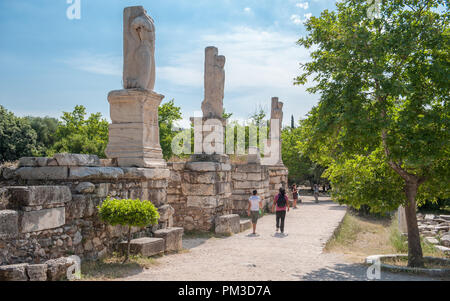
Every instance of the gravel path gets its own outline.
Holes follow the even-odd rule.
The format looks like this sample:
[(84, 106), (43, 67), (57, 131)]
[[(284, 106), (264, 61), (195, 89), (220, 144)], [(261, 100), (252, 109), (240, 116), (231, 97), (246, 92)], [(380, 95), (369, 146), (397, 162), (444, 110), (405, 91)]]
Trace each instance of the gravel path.
[[(346, 262), (342, 255), (323, 253), (322, 249), (346, 213), (346, 207), (337, 205), (326, 198), (320, 198), (320, 204), (315, 204), (312, 197), (301, 197), (304, 201), (297, 210), (292, 210), (287, 214), (285, 236), (275, 234), (275, 215), (267, 215), (259, 220), (257, 228), (259, 235), (255, 237), (251, 236), (251, 229), (227, 238), (193, 239), (184, 239), (183, 244), (189, 252), (166, 256), (156, 260), (159, 264), (140, 273), (120, 280), (169, 281), (237, 281), (241, 280), (256, 281), (263, 280), (267, 281), (294, 280), (367, 280), (366, 273), (367, 267)], [(382, 280), (439, 280), (426, 277), (382, 272)]]

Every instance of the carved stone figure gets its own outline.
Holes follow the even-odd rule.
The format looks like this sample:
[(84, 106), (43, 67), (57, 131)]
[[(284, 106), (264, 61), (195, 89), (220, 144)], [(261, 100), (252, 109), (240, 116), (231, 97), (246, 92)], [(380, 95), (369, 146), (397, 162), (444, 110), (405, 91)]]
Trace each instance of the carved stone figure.
[[(277, 164), (283, 164), (282, 158), (281, 147), (282, 142), (281, 138), (281, 134), (283, 117), (283, 103), (279, 101), (278, 97), (272, 97), (271, 115), (271, 132), (270, 139), (277, 140), (272, 143), (271, 142), (271, 146), (276, 148), (274, 155), (276, 156)], [(273, 129), (272, 122), (278, 122), (278, 128)], [(276, 131), (272, 134), (272, 130)]]
[(155, 61), (154, 57), (155, 45), (155, 29), (153, 21), (142, 6), (124, 8), (124, 65), (123, 80), (124, 90), (110, 91), (108, 98), (110, 105), (110, 114), (112, 123), (109, 128), (109, 141), (105, 152), (108, 158), (116, 159), (119, 166), (130, 167), (165, 168), (166, 164), (162, 152), (159, 139), (158, 108), (164, 96), (154, 92), (155, 74)]
[(155, 60), (154, 56), (155, 50), (155, 29), (154, 22), (142, 6), (135, 6), (133, 7), (128, 7), (124, 9), (124, 61), (123, 84), (125, 89), (139, 88), (153, 91), (155, 82)]
[(225, 78), (225, 73), (224, 69), (225, 61), (225, 57), (221, 55), (218, 55), (218, 49), (215, 47), (207, 47), (205, 50), (205, 71), (204, 78), (205, 92), (204, 99), (202, 106), (203, 117), (210, 118), (215, 118), (222, 119), (223, 109), (224, 88)]
[(279, 121), (280, 128), (279, 126), (280, 134), (281, 132), (283, 116), (283, 103), (279, 101), (278, 97), (274, 97), (272, 98), (271, 115), (271, 119), (274, 120), (274, 119)]

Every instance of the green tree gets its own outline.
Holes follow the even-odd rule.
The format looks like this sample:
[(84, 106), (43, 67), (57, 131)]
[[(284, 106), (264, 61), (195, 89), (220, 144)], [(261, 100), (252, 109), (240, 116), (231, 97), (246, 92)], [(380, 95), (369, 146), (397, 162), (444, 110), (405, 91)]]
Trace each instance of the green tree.
[(172, 141), (175, 136), (181, 131), (177, 130), (174, 130), (174, 122), (182, 118), (181, 109), (180, 107), (175, 106), (173, 98), (172, 100), (162, 105), (158, 108), (159, 116), (159, 126), (160, 142), (163, 153), (164, 159), (169, 160), (173, 156), (172, 147)]
[(49, 148), (53, 146), (56, 140), (55, 133), (56, 135), (56, 130), (58, 126), (58, 121), (56, 118), (46, 117), (40, 117), (26, 116), (23, 120), (27, 121), (37, 134), (36, 151), (33, 155), (36, 156), (45, 156)]
[(86, 111), (85, 107), (81, 105), (77, 105), (72, 112), (64, 112), (58, 125), (55, 135), (56, 141), (52, 148), (48, 151), (48, 155), (64, 152), (82, 154), (93, 154), (97, 155), (101, 158), (106, 158), (105, 151), (108, 141), (109, 122), (101, 117), (101, 113), (91, 114), (86, 120)]
[(123, 263), (127, 262), (129, 258), (131, 237), (131, 227), (145, 227), (149, 225), (156, 225), (160, 217), (157, 208), (149, 201), (141, 201), (138, 199), (134, 200), (130, 199), (110, 199), (109, 197), (98, 206), (100, 219), (114, 226), (119, 225), (128, 226), (128, 240), (126, 256)]
[(314, 184), (318, 184), (324, 180), (322, 176), (325, 170), (325, 168), (311, 160), (307, 153), (303, 153), (300, 148), (299, 143), (303, 128), (301, 127), (302, 121), (300, 121), (300, 126), (293, 129), (284, 129), (282, 132), (282, 158), (285, 165), (289, 171), (289, 178), (290, 182), (294, 182), (300, 184), (308, 181), (312, 190)]
[(225, 108), (224, 108), (222, 116), (223, 119), (227, 120), (232, 117), (233, 113), (227, 113)]
[(408, 266), (423, 267), (423, 258), (416, 216), (417, 203), (426, 198), (448, 197), (450, 172), (449, 76), (450, 72), (448, 0), (408, 0), (382, 1), (380, 18), (369, 18), (367, 12), (372, 4), (364, 0), (345, 0), (338, 3), (336, 12), (323, 11), (319, 18), (312, 17), (306, 24), (308, 36), (299, 40), (299, 44), (308, 48), (314, 47), (312, 61), (303, 65), (304, 73), (296, 79), (296, 84), (303, 84), (312, 77), (317, 84), (307, 90), (313, 93), (321, 92), (320, 102), (310, 113), (307, 126), (310, 134), (302, 142), (304, 151), (314, 152), (318, 162), (330, 166), (329, 175), (341, 201), (367, 204), (375, 210), (393, 209), (402, 203), (405, 207), (408, 231)]
[(259, 106), (249, 117), (253, 124), (259, 127), (261, 126), (265, 126), (266, 122), (265, 119), (267, 115), (266, 112), (262, 106)]
[(17, 160), (21, 157), (32, 156), (36, 149), (36, 141), (37, 137), (36, 133), (28, 123), (21, 118), (17, 117), (11, 112), (7, 111), (4, 107), (0, 105), (0, 162), (13, 161)]

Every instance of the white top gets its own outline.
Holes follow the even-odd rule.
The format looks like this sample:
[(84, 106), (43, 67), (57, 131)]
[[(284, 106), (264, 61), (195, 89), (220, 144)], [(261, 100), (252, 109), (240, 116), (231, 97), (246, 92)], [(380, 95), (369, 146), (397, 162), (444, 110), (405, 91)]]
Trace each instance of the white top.
[(261, 200), (259, 196), (251, 196), (249, 199), (250, 204), (251, 202), (251, 211), (259, 211), (260, 207), (259, 208), (259, 204)]

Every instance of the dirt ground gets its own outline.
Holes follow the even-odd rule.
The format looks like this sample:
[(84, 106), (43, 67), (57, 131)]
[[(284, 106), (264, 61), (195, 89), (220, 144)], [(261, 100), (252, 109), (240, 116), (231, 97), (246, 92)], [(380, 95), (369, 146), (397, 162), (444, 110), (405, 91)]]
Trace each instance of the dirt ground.
[[(333, 203), (329, 198), (321, 197), (319, 204), (315, 204), (311, 196), (303, 196), (303, 202), (297, 210), (292, 210), (287, 214), (285, 235), (275, 234), (275, 215), (267, 215), (259, 220), (257, 228), (258, 236), (251, 236), (251, 230), (225, 238), (194, 238), (184, 239), (183, 245), (188, 251), (162, 257), (156, 260), (158, 264), (127, 277), (117, 280), (152, 281), (235, 281), (246, 280), (250, 281), (313, 280), (367, 280), (367, 266), (353, 263), (343, 255), (323, 252), (323, 248), (345, 215), (346, 207)], [(405, 274), (395, 274), (382, 272), (380, 280), (440, 280), (431, 278)]]

